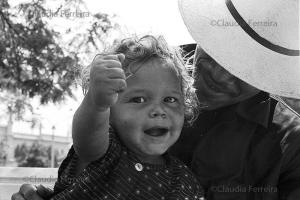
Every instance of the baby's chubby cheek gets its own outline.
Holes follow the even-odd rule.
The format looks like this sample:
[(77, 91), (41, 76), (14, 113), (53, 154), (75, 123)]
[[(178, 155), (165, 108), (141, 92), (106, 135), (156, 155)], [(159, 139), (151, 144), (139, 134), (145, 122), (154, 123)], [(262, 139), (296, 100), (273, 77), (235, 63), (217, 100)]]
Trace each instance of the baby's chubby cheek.
[(123, 118), (121, 119), (117, 117), (111, 117), (110, 119), (110, 123), (113, 128), (119, 133), (131, 131), (135, 129), (136, 125), (136, 124), (135, 120), (128, 118)]

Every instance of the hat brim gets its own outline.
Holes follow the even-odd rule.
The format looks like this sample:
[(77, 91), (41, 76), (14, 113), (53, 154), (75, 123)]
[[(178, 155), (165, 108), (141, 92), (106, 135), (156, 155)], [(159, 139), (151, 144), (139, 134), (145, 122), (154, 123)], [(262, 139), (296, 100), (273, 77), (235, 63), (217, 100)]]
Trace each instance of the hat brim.
[(254, 40), (239, 26), (219, 26), (211, 24), (217, 20), (222, 19), (229, 22), (235, 21), (225, 4), (225, 1), (207, 0), (179, 0), (179, 7), (183, 20), (192, 36), (201, 47), (222, 66), (231, 73), (249, 84), (261, 90), (274, 94), (286, 97), (296, 98), (300, 98), (300, 78), (299, 56), (291, 56), (280, 54), (265, 47)]

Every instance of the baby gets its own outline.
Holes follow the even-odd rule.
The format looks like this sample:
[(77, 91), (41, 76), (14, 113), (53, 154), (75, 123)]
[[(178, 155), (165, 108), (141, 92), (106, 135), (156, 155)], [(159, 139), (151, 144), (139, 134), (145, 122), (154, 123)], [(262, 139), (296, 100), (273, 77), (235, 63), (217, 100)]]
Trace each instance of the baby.
[(74, 116), (73, 123), (73, 146), (60, 167), (58, 180), (55, 185), (53, 199), (75, 200), (92, 199), (157, 199), (161, 200), (168, 199), (181, 200), (202, 199), (202, 189), (192, 172), (181, 162), (167, 153), (168, 148), (175, 143), (180, 135), (184, 122), (189, 123), (194, 119), (196, 113), (197, 101), (192, 84), (193, 80), (187, 72), (180, 54), (177, 50), (169, 47), (162, 37), (145, 36), (139, 39), (134, 37), (117, 42), (111, 49), (95, 57), (94, 61), (83, 73), (85, 97)]

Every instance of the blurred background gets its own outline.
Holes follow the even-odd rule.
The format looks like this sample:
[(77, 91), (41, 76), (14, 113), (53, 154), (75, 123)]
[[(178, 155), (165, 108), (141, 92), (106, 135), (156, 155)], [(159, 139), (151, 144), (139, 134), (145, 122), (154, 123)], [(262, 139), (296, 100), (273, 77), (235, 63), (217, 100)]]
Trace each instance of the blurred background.
[(177, 45), (193, 42), (182, 22), (177, 7), (177, 0), (129, 0), (125, 1), (119, 0), (32, 0), (0, 0), (0, 166), (17, 167), (58, 167), (71, 145), (71, 129), (72, 117), (83, 97), (78, 77), (81, 67), (89, 64), (95, 55), (117, 39), (133, 33), (138, 35), (145, 34), (163, 34), (169, 43)]

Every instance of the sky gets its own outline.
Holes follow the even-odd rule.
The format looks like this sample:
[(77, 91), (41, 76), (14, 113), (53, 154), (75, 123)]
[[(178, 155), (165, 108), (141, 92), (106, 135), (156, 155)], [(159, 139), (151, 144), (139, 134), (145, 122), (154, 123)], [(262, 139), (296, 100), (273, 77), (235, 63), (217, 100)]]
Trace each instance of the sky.
[[(91, 14), (100, 12), (108, 14), (112, 16), (115, 15), (117, 16), (113, 19), (121, 26), (121, 30), (129, 33), (146, 34), (162, 34), (171, 45), (177, 45), (195, 42), (194, 41), (189, 34), (181, 18), (177, 5), (177, 0), (96, 0), (84, 0), (87, 6), (87, 9)], [(35, 116), (33, 117), (39, 118), (42, 124), (42, 134), (52, 134), (52, 127), (55, 126), (54, 134), (56, 135), (65, 136), (71, 133), (71, 127), (72, 117), (83, 97), (80, 90), (76, 91), (77, 101), (70, 98), (63, 104), (50, 104), (46, 106), (41, 106), (36, 99), (32, 102), (35, 108)], [(13, 131), (16, 132), (32, 134), (39, 134), (39, 128), (31, 129), (30, 127), (30, 123), (18, 122), (14, 122)], [(51, 23), (64, 28), (65, 22), (63, 18), (52, 18)], [(27, 0), (10, 0), (11, 6)]]
[(183, 44), (190, 43), (194, 41), (189, 34), (181, 18), (178, 8), (177, 0), (99, 0), (95, 1), (91, 0), (85, 0), (89, 10), (92, 12), (103, 12), (109, 14), (116, 14), (118, 18), (120, 24), (125, 25), (130, 31), (134, 31), (148, 33), (150, 29), (152, 33), (163, 34), (166, 38), (169, 43), (173, 45), (178, 45)]

